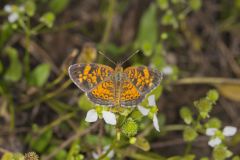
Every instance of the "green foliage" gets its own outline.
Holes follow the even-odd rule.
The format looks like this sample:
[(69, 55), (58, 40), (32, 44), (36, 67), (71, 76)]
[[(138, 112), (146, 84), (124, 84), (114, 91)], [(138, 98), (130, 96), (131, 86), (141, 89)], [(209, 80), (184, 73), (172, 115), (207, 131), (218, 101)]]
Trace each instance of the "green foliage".
[(10, 61), (10, 65), (7, 69), (5, 74), (4, 75), (4, 79), (7, 81), (15, 82), (19, 81), (22, 75), (22, 65), (20, 61), (19, 62), (18, 54), (17, 50), (11, 47), (7, 47), (5, 51), (9, 57)]
[(192, 114), (191, 110), (186, 107), (182, 107), (180, 111), (180, 115), (182, 119), (183, 119), (186, 124), (191, 124), (191, 123), (193, 119), (192, 118)]
[(194, 141), (197, 137), (198, 135), (195, 129), (190, 127), (186, 127), (184, 130), (183, 135), (184, 141), (189, 142)]
[(34, 15), (36, 11), (36, 4), (33, 2), (35, 1), (29, 0), (27, 2), (26, 0), (25, 6), (25, 10), (27, 15), (30, 17), (34, 16)]
[(42, 152), (46, 151), (47, 147), (49, 144), (51, 140), (53, 135), (51, 134), (53, 134), (52, 130), (47, 130), (47, 131), (43, 133), (43, 134), (36, 138), (34, 137), (30, 138), (30, 145), (32, 149), (40, 153), (44, 153)]
[(66, 8), (70, 1), (68, 0), (50, 0), (49, 6), (51, 10), (55, 13), (60, 13), (61, 12)]
[(150, 5), (148, 9), (144, 14), (142, 18), (140, 23), (140, 27), (138, 32), (138, 36), (136, 42), (136, 48), (138, 48), (142, 49), (144, 54), (147, 56), (153, 55), (152, 54), (152, 53), (155, 47), (158, 36), (157, 30), (156, 15), (157, 9), (155, 4), (154, 3)]
[(232, 156), (232, 152), (228, 150), (225, 146), (218, 146), (214, 148), (213, 152), (213, 156), (215, 160), (226, 160), (224, 159), (228, 158)]
[(47, 27), (51, 28), (53, 25), (55, 19), (55, 15), (53, 13), (49, 12), (45, 13), (40, 19), (40, 23), (41, 22), (47, 26)]
[(43, 86), (46, 82), (47, 81), (50, 74), (50, 69), (51, 69), (49, 64), (42, 64), (38, 65), (37, 67), (35, 67), (30, 76), (29, 84), (39, 87)]

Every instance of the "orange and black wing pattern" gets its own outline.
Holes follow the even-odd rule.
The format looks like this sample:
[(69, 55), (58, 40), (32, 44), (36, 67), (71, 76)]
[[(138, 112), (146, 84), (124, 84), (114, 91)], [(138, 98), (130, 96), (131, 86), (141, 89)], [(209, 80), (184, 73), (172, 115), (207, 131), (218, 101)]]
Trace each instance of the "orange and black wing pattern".
[(113, 69), (112, 68), (105, 65), (97, 64), (91, 63), (93, 64), (75, 64), (70, 66), (68, 70), (69, 74), (69, 75), (72, 80), (81, 90), (85, 92), (89, 92), (99, 84), (102, 82), (111, 75), (112, 75), (113, 71)]
[(138, 104), (144, 99), (144, 95), (140, 95), (142, 94), (137, 90), (136, 85), (135, 87), (129, 79), (124, 79), (121, 85), (120, 102), (122, 107), (123, 106), (133, 106)]
[(134, 96), (135, 97), (129, 100), (126, 100), (123, 98), (121, 101), (121, 104), (125, 105), (129, 105), (134, 104), (136, 105), (142, 102), (145, 97), (148, 93), (159, 85), (162, 79), (162, 73), (155, 69), (149, 68), (151, 67), (140, 66), (138, 67), (129, 67), (124, 70), (124, 75), (128, 81), (127, 80), (128, 83), (125, 82), (125, 85), (124, 85), (124, 81), (123, 84), (122, 93), (124, 98), (124, 96), (125, 91), (124, 86), (126, 86), (128, 86), (128, 88), (133, 88), (131, 89)]
[(114, 83), (109, 77), (109, 79), (104, 81), (99, 84), (93, 89), (89, 92), (87, 94), (88, 98), (93, 102), (96, 104), (110, 106), (114, 106), (115, 102), (115, 96), (114, 92), (115, 88)]

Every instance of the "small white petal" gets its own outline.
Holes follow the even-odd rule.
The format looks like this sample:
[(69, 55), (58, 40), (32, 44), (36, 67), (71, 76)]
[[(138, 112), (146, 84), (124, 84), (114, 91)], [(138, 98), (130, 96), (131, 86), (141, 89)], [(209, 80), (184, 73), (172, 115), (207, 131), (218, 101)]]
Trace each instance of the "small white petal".
[(216, 128), (207, 128), (206, 133), (207, 136), (214, 136), (217, 130)]
[(150, 106), (156, 106), (155, 95), (150, 95), (148, 98), (149, 107)]
[(237, 128), (232, 126), (226, 126), (223, 130), (223, 131), (224, 136), (232, 136), (236, 134), (237, 130)]
[(12, 12), (12, 6), (7, 4), (7, 5), (4, 6), (4, 11), (10, 13)]
[(10, 23), (14, 23), (19, 17), (20, 16), (16, 13), (12, 13), (8, 16), (8, 20)]
[[(107, 157), (111, 159), (111, 157), (112, 159), (114, 155), (114, 151), (112, 150), (108, 153)], [(107, 152), (110, 147), (110, 145), (106, 145), (108, 146), (105, 146), (103, 150), (104, 154)]]
[(167, 66), (163, 68), (162, 72), (167, 75), (169, 75), (173, 73), (173, 70), (171, 66)]
[(97, 113), (95, 109), (92, 109), (88, 111), (86, 116), (85, 121), (89, 122), (93, 122), (97, 121), (98, 117)]
[(25, 8), (22, 4), (19, 8), (19, 9), (21, 12), (25, 11)]
[(158, 115), (154, 114), (153, 119), (153, 125), (155, 129), (159, 132), (160, 132), (160, 130), (157, 116)]
[(220, 138), (216, 137), (217, 138), (211, 139), (212, 140), (208, 141), (208, 145), (212, 147), (214, 147), (220, 144), (222, 143), (220, 142), (222, 142)]
[(103, 118), (105, 122), (111, 125), (116, 125), (116, 117), (114, 113), (107, 111), (102, 111)]
[(93, 152), (92, 155), (94, 159), (99, 159), (99, 155), (97, 153)]
[(143, 115), (145, 116), (148, 115), (148, 114), (150, 110), (142, 106), (138, 105), (138, 107), (137, 105), (138, 109), (142, 114)]

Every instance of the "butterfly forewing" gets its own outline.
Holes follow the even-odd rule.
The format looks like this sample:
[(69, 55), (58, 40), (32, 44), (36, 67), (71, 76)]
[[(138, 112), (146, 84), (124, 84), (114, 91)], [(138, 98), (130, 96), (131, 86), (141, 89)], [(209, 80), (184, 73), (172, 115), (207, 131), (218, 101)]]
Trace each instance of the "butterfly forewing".
[(92, 64), (75, 64), (70, 66), (68, 70), (70, 77), (75, 84), (82, 90), (85, 92), (89, 92), (94, 88), (108, 77), (113, 74), (113, 69), (110, 67), (104, 65), (98, 64), (94, 64), (94, 63)]
[(115, 88), (114, 83), (109, 77), (109, 79), (102, 82), (93, 89), (92, 90), (91, 92), (87, 93), (88, 98), (93, 102), (100, 105), (114, 106), (115, 102), (115, 96), (114, 92)]

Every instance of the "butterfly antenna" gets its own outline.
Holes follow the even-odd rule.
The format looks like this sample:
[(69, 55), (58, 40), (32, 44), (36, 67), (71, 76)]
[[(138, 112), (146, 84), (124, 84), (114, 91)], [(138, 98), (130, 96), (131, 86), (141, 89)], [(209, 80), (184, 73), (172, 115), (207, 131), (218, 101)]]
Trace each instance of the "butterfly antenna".
[(137, 51), (133, 53), (125, 60), (120, 64), (123, 65), (124, 63), (130, 59), (135, 55), (136, 55), (136, 54), (141, 52), (141, 50), (137, 50)]
[(111, 62), (116, 65), (116, 63), (102, 52), (100, 51), (97, 52), (102, 55)]

